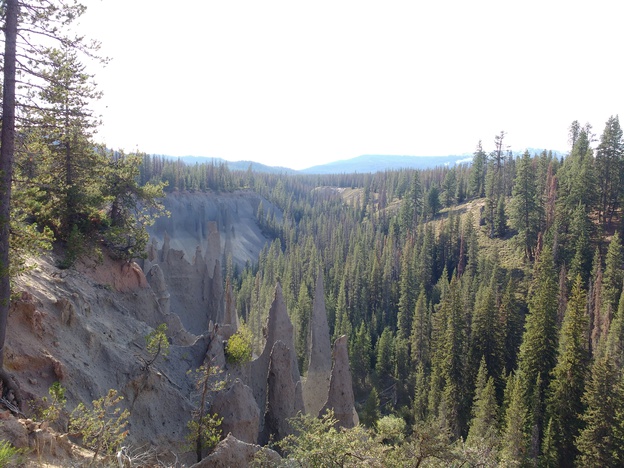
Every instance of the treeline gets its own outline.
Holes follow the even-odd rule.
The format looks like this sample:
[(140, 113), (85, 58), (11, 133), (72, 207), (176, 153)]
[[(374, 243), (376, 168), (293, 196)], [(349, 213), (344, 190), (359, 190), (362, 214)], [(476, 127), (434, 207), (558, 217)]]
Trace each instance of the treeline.
[(617, 116), (608, 121), (595, 146), (590, 126), (571, 125), (571, 152), (561, 160), (548, 152), (514, 158), (504, 147), (504, 133), (497, 136), (489, 155), (478, 145), (472, 165), (426, 171), (409, 170), (360, 175), (286, 176), (253, 173), (244, 183), (283, 209), (283, 222), (274, 228), (278, 238), (263, 250), (257, 265), (244, 270), (238, 280), (237, 305), (254, 334), (256, 350), (260, 350), (264, 323), (275, 283), (280, 281), (294, 325), (300, 365), (304, 369), (315, 280), (318, 270), (324, 275), (328, 316), (333, 337), (348, 334), (355, 389), (362, 420), (372, 426), (381, 414), (396, 413), (411, 425), (426, 426), (452, 441), (461, 438), (479, 449), (485, 464), (541, 464), (545, 466), (616, 466), (624, 458), (624, 426), (622, 368), (624, 361), (624, 327), (622, 221), (624, 144)]

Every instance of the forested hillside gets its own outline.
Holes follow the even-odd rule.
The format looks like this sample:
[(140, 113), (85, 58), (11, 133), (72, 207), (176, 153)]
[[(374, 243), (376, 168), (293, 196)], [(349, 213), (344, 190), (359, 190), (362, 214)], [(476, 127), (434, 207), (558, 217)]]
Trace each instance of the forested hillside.
[(256, 352), (261, 348), (262, 332), (275, 283), (280, 281), (295, 328), (297, 353), (303, 370), (315, 276), (319, 269), (323, 274), (332, 336), (348, 335), (356, 398), (362, 422), (372, 427), (381, 415), (394, 414), (404, 418), (416, 435), (443, 438), (450, 448), (453, 441), (464, 440), (463, 451), (473, 450), (484, 464), (564, 466), (616, 466), (624, 458), (622, 367), (624, 363), (624, 303), (621, 299), (624, 271), (621, 206), (624, 196), (624, 143), (618, 117), (611, 117), (598, 137), (590, 126), (570, 125), (570, 155), (560, 159), (547, 152), (515, 158), (505, 148), (503, 132), (495, 137), (490, 153), (479, 142), (471, 165), (423, 171), (406, 170), (369, 174), (301, 176), (230, 172), (224, 167), (211, 165), (190, 167), (146, 156), (142, 173), (170, 180), (169, 188), (228, 190), (241, 187), (258, 192), (284, 210), (282, 224), (258, 210), (258, 220), (275, 241), (264, 249), (257, 264), (234, 273), (238, 311), (253, 330)]
[(157, 156), (128, 154), (93, 143), (100, 122), (90, 105), (101, 96), (84, 61), (107, 62), (98, 55), (98, 45), (65, 31), (86, 9), (76, 2), (6, 0), (1, 6), (4, 34), (2, 120), (0, 151), (0, 377), (3, 397), (18, 390), (2, 365), (11, 294), (9, 278), (26, 269), (26, 257), (41, 249), (56, 247), (59, 268), (71, 268), (78, 258), (110, 256), (127, 262), (144, 256), (148, 240), (146, 226), (163, 212), (158, 200), (168, 192), (253, 190), (282, 212), (280, 217), (260, 203), (255, 217), (264, 234), (271, 239), (255, 262), (239, 269), (231, 261), (224, 264), (224, 282), (232, 287), (238, 313), (251, 330), (254, 352), (262, 351), (264, 327), (276, 286), (279, 282), (295, 331), (295, 346), (300, 368), (305, 372), (314, 289), (319, 271), (323, 278), (331, 337), (347, 335), (355, 395), (362, 424), (374, 429), (386, 414), (405, 422), (395, 436), (382, 442), (419, 463), (428, 458), (461, 460), (475, 466), (622, 466), (624, 462), (624, 219), (624, 136), (617, 116), (611, 117), (599, 132), (573, 121), (569, 130), (570, 154), (560, 158), (546, 151), (517, 157), (506, 147), (504, 131), (484, 146), (480, 141), (469, 164), (425, 170), (400, 170), (363, 174), (294, 175), (230, 170), (226, 163), (187, 164)]

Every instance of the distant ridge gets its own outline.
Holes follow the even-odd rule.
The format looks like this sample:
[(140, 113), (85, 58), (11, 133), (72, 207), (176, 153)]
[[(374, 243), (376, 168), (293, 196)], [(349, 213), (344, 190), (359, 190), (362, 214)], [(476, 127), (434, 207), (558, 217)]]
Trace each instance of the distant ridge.
[(270, 166), (249, 160), (235, 161), (229, 161), (221, 158), (200, 156), (184, 156), (180, 157), (165, 155), (153, 155), (173, 160), (179, 160), (188, 165), (201, 164), (205, 163), (208, 164), (212, 163), (216, 165), (222, 164), (226, 164), (230, 170), (239, 171), (247, 171), (251, 164), (252, 171), (259, 172), (285, 174), (295, 174), (299, 172), (289, 168), (278, 166)]
[(435, 156), (411, 156), (389, 155), (364, 155), (350, 159), (337, 161), (321, 165), (314, 166), (300, 171), (298, 173), (309, 174), (356, 173), (371, 173), (388, 170), (407, 169), (422, 169), (472, 162), (472, 154), (465, 154), (463, 155)]
[[(229, 161), (221, 158), (200, 156), (189, 156), (177, 157), (165, 155), (153, 155), (173, 160), (179, 160), (188, 165), (207, 163), (220, 164), (226, 164), (230, 170), (239, 171), (247, 171), (251, 165), (251, 171), (278, 174), (331, 174), (372, 173), (389, 170), (410, 169), (428, 169), (440, 166), (452, 166), (465, 163), (470, 164), (473, 158), (472, 152), (459, 155), (437, 156), (376, 155), (363, 155), (349, 159), (336, 161), (299, 170), (278, 166), (270, 166), (249, 160), (235, 161)], [(540, 154), (544, 149), (528, 148), (529, 153), (533, 155)], [(551, 151), (555, 157), (563, 157), (565, 153), (558, 151)], [(514, 158), (522, 155), (525, 151), (513, 151)]]

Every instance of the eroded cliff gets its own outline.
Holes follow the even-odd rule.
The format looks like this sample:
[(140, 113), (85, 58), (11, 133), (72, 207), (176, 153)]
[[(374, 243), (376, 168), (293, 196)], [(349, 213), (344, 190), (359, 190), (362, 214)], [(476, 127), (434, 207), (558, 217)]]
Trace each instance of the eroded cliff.
[[(111, 388), (117, 389), (124, 398), (122, 405), (131, 411), (128, 444), (151, 447), (164, 460), (168, 457), (191, 464), (193, 456), (185, 446), (186, 426), (196, 405), (193, 371), (202, 365), (219, 366), (225, 372), (219, 377), (227, 381), (221, 395), (213, 395), (216, 410), (224, 417), (224, 427), (246, 442), (264, 441), (270, 436), (283, 437), (289, 430), (284, 420), (304, 410), (302, 380), (295, 355), (293, 329), (278, 283), (268, 319), (265, 353), (242, 368), (228, 368), (224, 354), (224, 344), (236, 327), (237, 317), (231, 290), (224, 286), (223, 263), (229, 254), (237, 264), (255, 260), (266, 241), (255, 219), (255, 211), (261, 200), (256, 194), (238, 193), (223, 195), (199, 194), (175, 194), (164, 201), (172, 217), (157, 222), (152, 231), (153, 240), (142, 268), (138, 264), (119, 262), (108, 258), (80, 260), (74, 269), (59, 270), (52, 255), (36, 260), (36, 267), (16, 281), (17, 298), (12, 304), (5, 355), (5, 366), (17, 378), (25, 399), (38, 404), (56, 380), (67, 389), (67, 409), (100, 398)], [(322, 402), (347, 414), (353, 411), (353, 392), (345, 392), (347, 400), (330, 391), (330, 350), (322, 281), (319, 275), (312, 323), (310, 357), (312, 367), (307, 389), (313, 401), (304, 403), (316, 415)], [(170, 352), (147, 367), (150, 357), (146, 349), (146, 336), (161, 323), (167, 324)], [(349, 372), (346, 352), (338, 353), (332, 371)], [(59, 424), (61, 431), (68, 420), (66, 412)], [(28, 416), (36, 413), (33, 405), (25, 410)], [(227, 409), (233, 394), (236, 408)], [(331, 376), (332, 388), (337, 377)]]

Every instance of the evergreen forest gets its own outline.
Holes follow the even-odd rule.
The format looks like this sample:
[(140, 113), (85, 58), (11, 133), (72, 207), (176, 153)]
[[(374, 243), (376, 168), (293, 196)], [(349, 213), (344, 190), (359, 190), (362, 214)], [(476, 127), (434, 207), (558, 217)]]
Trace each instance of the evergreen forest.
[(384, 414), (401, 418), (416, 432), (463, 445), (463, 450), (473, 450), (485, 465), (616, 466), (624, 462), (624, 379), (624, 303), (622, 296), (624, 273), (621, 208), (624, 197), (624, 139), (617, 115), (609, 119), (599, 136), (589, 126), (573, 122), (569, 128), (570, 154), (557, 159), (548, 151), (516, 157), (505, 147), (505, 132), (495, 136), (488, 152), (479, 141), (471, 164), (420, 171), (411, 170), (316, 176), (231, 172), (223, 165), (207, 164), (187, 165), (160, 157), (143, 156), (141, 183), (167, 183), (165, 190), (255, 190), (283, 211), (280, 221), (260, 204), (256, 218), (272, 241), (263, 250), (257, 263), (238, 271), (229, 264), (226, 278), (235, 285), (238, 310), (253, 332), (255, 352), (261, 352), (262, 332), (276, 282), (280, 281), (294, 326), (300, 369), (307, 369), (305, 359), (316, 274), (323, 273), (331, 336), (348, 335), (355, 396), (362, 423), (373, 428)]
[[(616, 115), (598, 130), (575, 121), (569, 126), (569, 154), (560, 158), (547, 151), (515, 157), (505, 144), (505, 131), (475, 148), (472, 163), (426, 170), (398, 170), (368, 174), (294, 175), (230, 170), (225, 163), (184, 164), (180, 161), (144, 154), (128, 154), (93, 144), (99, 121), (88, 106), (99, 94), (80, 57), (97, 58), (97, 48), (79, 38), (62, 37), (59, 28), (83, 13), (80, 6), (60, 8), (53, 2), (23, 2), (15, 57), (15, 27), (9, 20), (17, 1), (2, 2), (5, 25), (1, 180), (2, 204), (11, 213), (0, 212), (2, 280), (26, 267), (22, 259), (35, 249), (56, 247), (62, 254), (61, 267), (70, 268), (77, 257), (104, 249), (123, 260), (143, 257), (148, 238), (145, 227), (163, 211), (158, 199), (174, 191), (226, 192), (238, 190), (254, 191), (280, 210), (281, 216), (259, 204), (257, 220), (269, 240), (256, 263), (238, 269), (228, 262), (224, 277), (233, 287), (238, 312), (251, 330), (255, 353), (262, 351), (262, 333), (276, 283), (280, 282), (295, 331), (300, 369), (305, 371), (314, 284), (319, 273), (323, 275), (331, 336), (347, 335), (355, 396), (362, 425), (373, 428), (389, 414), (404, 421), (405, 436), (440, 455), (460, 448), (481, 466), (624, 466), (624, 219), (624, 136)], [(38, 32), (56, 38), (53, 46), (39, 46), (27, 39)], [(5, 287), (0, 325), (0, 351), (4, 341), (8, 300)], [(10, 270), (5, 246), (10, 235)]]

